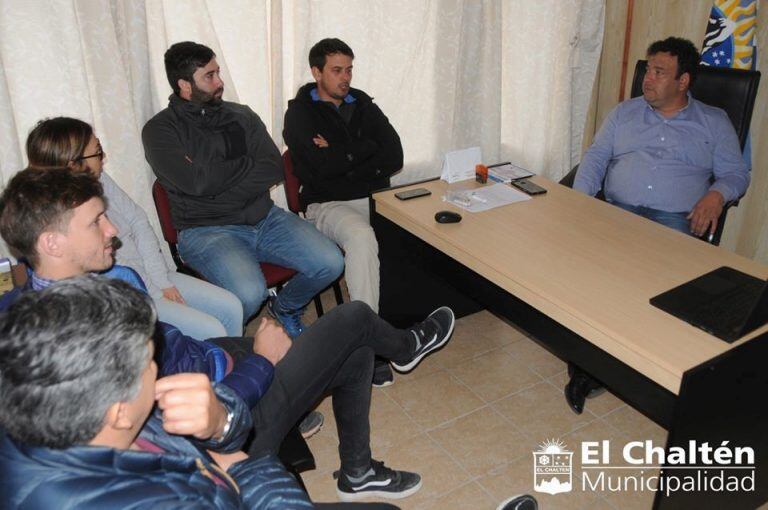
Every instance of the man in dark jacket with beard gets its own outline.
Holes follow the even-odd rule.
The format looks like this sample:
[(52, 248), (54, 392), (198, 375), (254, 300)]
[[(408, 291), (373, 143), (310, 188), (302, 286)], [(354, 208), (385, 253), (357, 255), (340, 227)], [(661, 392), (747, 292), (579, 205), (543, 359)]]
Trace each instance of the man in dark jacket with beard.
[[(323, 39), (312, 47), (309, 54), (309, 64), (315, 81), (300, 88), (294, 100), (290, 101), (285, 117), (283, 137), (290, 150), (295, 172), (302, 185), (301, 200), (306, 209), (306, 216), (321, 232), (340, 245), (345, 253), (345, 274), (351, 299), (363, 301), (378, 313), (379, 289), (379, 266), (377, 241), (369, 223), (368, 196), (372, 191), (389, 186), (389, 177), (403, 167), (403, 152), (399, 136), (379, 108), (365, 92), (351, 88), (353, 52), (349, 46), (339, 39)], [(386, 385), (393, 380), (387, 365), (379, 365), (374, 378), (375, 385)]]
[(170, 47), (165, 55), (166, 74), (174, 93), (170, 97), (168, 108), (160, 112), (145, 125), (142, 134), (146, 158), (160, 182), (168, 192), (174, 226), (179, 232), (179, 248), (182, 258), (210, 281), (236, 294), (242, 301), (246, 320), (258, 310), (269, 294), (258, 262), (268, 262), (295, 269), (297, 273), (276, 298), (269, 301), (269, 313), (283, 324), (290, 337), (297, 337), (304, 329), (299, 317), (305, 304), (340, 275), (343, 268), (343, 259), (336, 245), (318, 232), (312, 225), (274, 205), (269, 194), (270, 188), (283, 180), (280, 154), (260, 118), (248, 106), (222, 101), (223, 86), (216, 57), (211, 48), (192, 42), (181, 42)]

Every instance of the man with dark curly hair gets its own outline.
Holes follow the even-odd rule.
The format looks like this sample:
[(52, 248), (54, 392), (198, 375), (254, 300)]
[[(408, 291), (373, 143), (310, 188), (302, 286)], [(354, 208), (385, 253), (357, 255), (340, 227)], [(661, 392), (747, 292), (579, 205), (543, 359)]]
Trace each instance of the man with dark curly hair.
[(737, 199), (745, 193), (751, 179), (742, 157), (738, 139), (732, 124), (723, 110), (701, 103), (692, 97), (689, 90), (695, 79), (700, 58), (698, 50), (689, 40), (671, 37), (651, 44), (647, 52), (648, 64), (643, 83), (643, 96), (621, 102), (609, 115), (583, 158), (573, 188), (594, 196), (602, 188), (608, 201), (618, 206), (679, 231), (697, 236), (715, 231), (724, 203)]
[[(698, 50), (689, 40), (673, 37), (651, 43), (647, 51), (648, 64), (642, 87), (644, 95), (619, 103), (607, 117), (590, 148), (585, 153), (574, 181), (573, 188), (593, 196), (602, 189), (609, 203), (681, 232), (699, 237), (715, 232), (725, 203), (739, 198), (746, 192), (750, 179), (733, 126), (724, 110), (694, 100), (689, 90), (695, 80), (700, 58)], [(575, 366), (570, 365), (571, 379), (565, 389), (566, 400), (574, 412), (582, 414), (586, 396), (595, 395), (600, 384)]]

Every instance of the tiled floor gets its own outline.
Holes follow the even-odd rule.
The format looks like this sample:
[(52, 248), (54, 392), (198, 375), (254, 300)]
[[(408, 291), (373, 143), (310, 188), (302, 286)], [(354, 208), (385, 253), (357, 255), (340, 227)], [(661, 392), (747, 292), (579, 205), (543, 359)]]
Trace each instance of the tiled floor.
[[(585, 413), (577, 417), (566, 405), (562, 391), (567, 378), (564, 363), (515, 328), (486, 311), (458, 320), (453, 338), (443, 350), (426, 359), (409, 375), (395, 374), (395, 385), (380, 389), (374, 388), (371, 413), (372, 449), (375, 458), (384, 460), (388, 466), (418, 472), (423, 476), (423, 487), (417, 494), (395, 503), (405, 509), (494, 509), (499, 502), (512, 495), (522, 493), (535, 493), (542, 509), (644, 509), (652, 507), (652, 492), (604, 493), (581, 490), (581, 469), (573, 469), (574, 491), (553, 496), (533, 492), (533, 451), (546, 439), (559, 439), (575, 451), (584, 440), (611, 440), (612, 449), (633, 439), (652, 439), (655, 444), (664, 444), (667, 432), (609, 393), (588, 400)], [(323, 430), (308, 441), (316, 459), (317, 469), (302, 475), (314, 501), (337, 501), (332, 471), (338, 469), (337, 436), (329, 397), (318, 406), (327, 419)], [(323, 298), (327, 310), (334, 306), (331, 292), (326, 292)], [(306, 319), (311, 323), (315, 312), (310, 305)], [(573, 453), (575, 467), (581, 454)]]

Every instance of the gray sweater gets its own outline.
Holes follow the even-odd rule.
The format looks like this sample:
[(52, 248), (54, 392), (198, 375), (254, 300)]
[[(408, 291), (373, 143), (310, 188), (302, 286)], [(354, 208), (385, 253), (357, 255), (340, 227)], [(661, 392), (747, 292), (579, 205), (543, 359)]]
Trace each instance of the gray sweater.
[(100, 179), (107, 201), (107, 214), (111, 222), (116, 225), (119, 230), (118, 236), (123, 245), (115, 252), (116, 263), (134, 269), (141, 277), (147, 286), (149, 294), (154, 298), (160, 297), (162, 290), (173, 286), (167, 274), (172, 271), (167, 264), (154, 231), (149, 222), (146, 212), (139, 206), (111, 179), (106, 172), (102, 172)]
[(179, 230), (202, 226), (237, 225), (255, 225), (265, 217), (273, 204), (269, 194), (270, 187), (284, 180), (281, 156), (260, 118), (247, 106), (226, 101), (214, 106), (190, 102), (172, 94), (167, 107), (147, 122), (142, 131), (145, 156), (158, 179), (168, 193), (174, 227)]

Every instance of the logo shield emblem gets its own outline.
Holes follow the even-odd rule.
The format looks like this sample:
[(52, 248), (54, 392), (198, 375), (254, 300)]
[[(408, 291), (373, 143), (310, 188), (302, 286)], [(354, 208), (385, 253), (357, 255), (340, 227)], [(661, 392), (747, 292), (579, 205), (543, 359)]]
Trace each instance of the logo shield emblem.
[(560, 441), (552, 439), (539, 445), (539, 449), (533, 452), (534, 462), (534, 491), (555, 495), (559, 493), (570, 492), (572, 488), (572, 458), (573, 452), (566, 451), (566, 445)]

